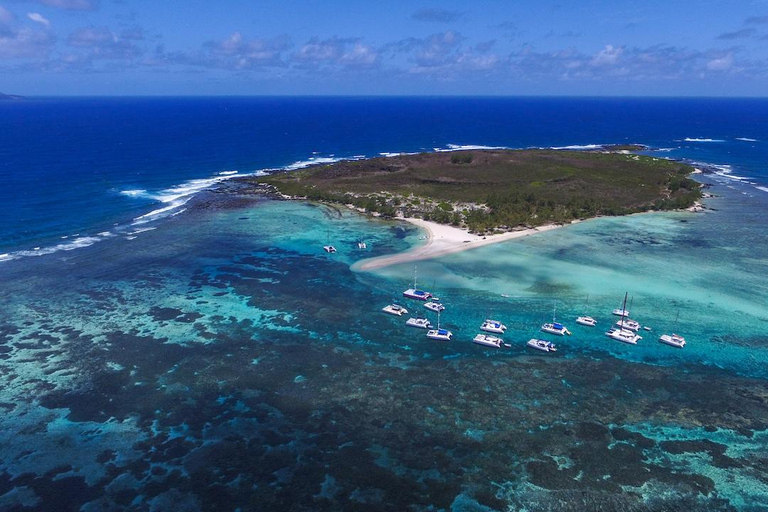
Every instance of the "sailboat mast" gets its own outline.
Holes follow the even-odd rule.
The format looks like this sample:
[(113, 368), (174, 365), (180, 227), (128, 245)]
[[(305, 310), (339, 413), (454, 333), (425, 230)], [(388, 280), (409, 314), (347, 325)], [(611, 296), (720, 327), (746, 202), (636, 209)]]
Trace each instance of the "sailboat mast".
[(624, 320), (626, 317), (626, 304), (628, 293), (629, 292), (625, 292), (625, 296), (622, 307), (622, 314), (620, 322), (620, 328), (624, 330)]

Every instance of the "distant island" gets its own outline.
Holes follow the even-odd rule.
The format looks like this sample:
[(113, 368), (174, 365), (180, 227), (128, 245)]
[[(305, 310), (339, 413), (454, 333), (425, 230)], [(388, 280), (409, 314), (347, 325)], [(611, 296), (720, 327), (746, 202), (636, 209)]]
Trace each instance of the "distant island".
[(408, 154), (359, 160), (349, 160), (292, 171), (280, 172), (264, 177), (249, 177), (242, 180), (287, 197), (345, 204), (380, 216), (414, 218), (454, 226), (480, 235), (505, 232), (602, 216), (614, 216), (654, 210), (673, 210), (693, 207), (702, 196), (700, 184), (687, 176), (696, 170), (684, 163), (630, 153), (642, 147), (628, 145), (607, 147), (592, 151), (575, 151), (536, 149), (516, 150), (480, 150)]

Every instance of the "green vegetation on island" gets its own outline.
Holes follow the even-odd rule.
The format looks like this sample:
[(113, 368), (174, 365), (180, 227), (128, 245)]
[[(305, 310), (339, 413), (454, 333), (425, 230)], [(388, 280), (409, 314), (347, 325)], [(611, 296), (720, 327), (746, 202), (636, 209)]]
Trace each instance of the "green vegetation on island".
[(502, 231), (551, 223), (562, 223), (604, 215), (622, 215), (652, 210), (668, 210), (691, 207), (701, 196), (700, 185), (688, 176), (694, 169), (683, 163), (623, 152), (538, 150), (484, 150), (428, 153), (339, 162), (245, 180), (271, 186), (279, 193), (289, 196), (351, 205), (388, 217), (403, 215), (464, 227), (478, 233)]

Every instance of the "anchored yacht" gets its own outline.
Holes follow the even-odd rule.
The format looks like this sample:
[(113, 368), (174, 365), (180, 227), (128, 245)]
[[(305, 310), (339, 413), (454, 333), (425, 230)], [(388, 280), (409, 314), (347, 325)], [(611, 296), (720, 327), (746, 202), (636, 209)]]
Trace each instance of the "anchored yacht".
[(407, 309), (399, 305), (395, 304), (390, 304), (381, 309), (386, 313), (398, 316), (401, 316), (408, 313)]
[(502, 334), (506, 331), (507, 327), (505, 325), (498, 321), (490, 319), (486, 319), (482, 325), (481, 325), (480, 329), (484, 331), (493, 333)]
[(556, 347), (553, 343), (546, 340), (533, 338), (527, 342), (527, 346), (541, 351), (548, 352), (553, 352), (557, 351)]
[(406, 321), (406, 325), (412, 327), (426, 329), (432, 328), (432, 326), (427, 318), (410, 318)]
[(576, 323), (587, 326), (594, 327), (597, 323), (595, 319), (589, 316), (581, 316), (576, 319)]
[(501, 348), (503, 346), (508, 348), (512, 346), (511, 345), (504, 343), (503, 339), (495, 336), (484, 334), (478, 334), (473, 338), (473, 342), (480, 345), (497, 348)]

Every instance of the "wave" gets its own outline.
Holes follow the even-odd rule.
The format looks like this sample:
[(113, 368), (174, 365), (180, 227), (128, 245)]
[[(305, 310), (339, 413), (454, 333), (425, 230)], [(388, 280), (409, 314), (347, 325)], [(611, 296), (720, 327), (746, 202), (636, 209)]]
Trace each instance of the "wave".
[(572, 145), (557, 147), (550, 147), (550, 149), (559, 150), (588, 150), (601, 149), (605, 147), (605, 144), (589, 144), (585, 145)]
[(223, 171), (218, 173), (218, 175), (223, 176), (228, 176), (238, 174), (238, 172), (237, 170), (233, 170), (231, 171)]
[(684, 142), (724, 142), (726, 141), (722, 139), (702, 138), (688, 138), (688, 137), (683, 139)]
[(24, 257), (41, 256), (61, 251), (67, 251), (90, 246), (104, 239), (114, 236), (111, 232), (105, 232), (96, 236), (88, 236), (80, 237), (68, 242), (46, 247), (36, 247), (31, 250), (21, 250), (9, 253), (0, 254), (0, 262), (10, 261)]
[(352, 160), (356, 158), (324, 157), (311, 157), (310, 159), (295, 162), (284, 167), (281, 169), (288, 170), (295, 170), (305, 168), (314, 165), (323, 164), (327, 164), (339, 162), (345, 160)]
[(508, 149), (508, 148), (501, 146), (470, 145), (447, 144), (445, 148), (432, 148), (436, 152), (449, 152), (453, 151), (476, 150), (489, 150)]
[(735, 140), (750, 142), (756, 142), (759, 140), (752, 138), (740, 137), (736, 137)]

